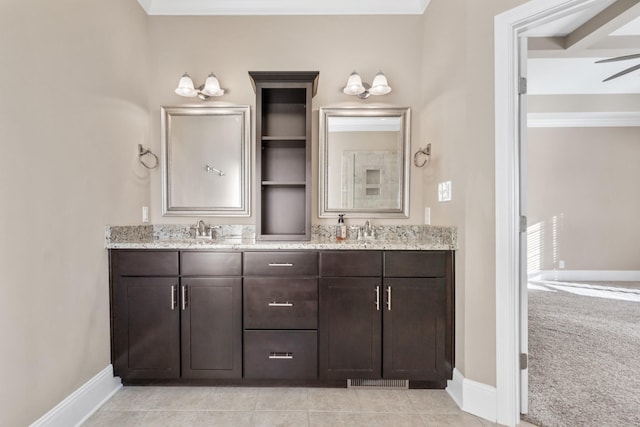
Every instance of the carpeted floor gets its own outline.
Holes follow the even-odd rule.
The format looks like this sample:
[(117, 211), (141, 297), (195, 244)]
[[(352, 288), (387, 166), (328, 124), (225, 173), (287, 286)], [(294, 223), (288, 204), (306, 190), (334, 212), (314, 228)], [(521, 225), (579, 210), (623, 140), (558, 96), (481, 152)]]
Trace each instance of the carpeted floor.
[(567, 426), (640, 426), (640, 283), (627, 283), (623, 285), (600, 283), (575, 283), (539, 281), (530, 283), (529, 292), (529, 414), (523, 417), (527, 421), (543, 427)]

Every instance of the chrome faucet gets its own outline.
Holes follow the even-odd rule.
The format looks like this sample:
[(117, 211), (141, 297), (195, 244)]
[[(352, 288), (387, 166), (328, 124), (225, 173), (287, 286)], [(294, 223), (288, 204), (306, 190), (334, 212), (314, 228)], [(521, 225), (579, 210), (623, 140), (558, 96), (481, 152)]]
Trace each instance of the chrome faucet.
[(201, 218), (197, 223), (196, 226), (196, 231), (198, 235), (198, 236), (202, 236), (206, 235), (207, 229), (208, 228), (205, 223)]
[(198, 238), (212, 238), (212, 228), (214, 227), (209, 226), (201, 219), (199, 220), (198, 220), (195, 226), (190, 228), (195, 229), (195, 237)]
[(375, 237), (373, 228), (371, 224), (370, 220), (366, 220), (363, 229), (363, 238), (366, 239), (374, 239)]

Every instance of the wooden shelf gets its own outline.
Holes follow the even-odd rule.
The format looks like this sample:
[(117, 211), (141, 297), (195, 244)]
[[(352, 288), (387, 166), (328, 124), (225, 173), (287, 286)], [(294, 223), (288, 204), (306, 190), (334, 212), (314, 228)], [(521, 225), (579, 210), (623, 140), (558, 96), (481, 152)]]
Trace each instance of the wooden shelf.
[(306, 186), (306, 182), (302, 181), (298, 182), (275, 181), (262, 181), (261, 185), (266, 186)]
[(318, 72), (249, 72), (256, 94), (256, 180), (259, 187), (256, 196), (256, 240), (309, 240), (311, 236), (311, 137), (312, 109), (311, 100), (317, 89)]
[(262, 140), (265, 141), (305, 141), (307, 137), (305, 136), (262, 136)]

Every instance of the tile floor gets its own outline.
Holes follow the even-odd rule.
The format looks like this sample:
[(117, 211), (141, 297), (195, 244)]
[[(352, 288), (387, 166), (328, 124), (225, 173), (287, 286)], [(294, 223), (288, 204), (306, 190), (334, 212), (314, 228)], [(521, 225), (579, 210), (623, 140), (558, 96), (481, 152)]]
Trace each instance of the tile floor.
[(369, 390), (314, 388), (257, 388), (235, 387), (125, 387), (119, 391), (82, 425), (86, 427), (109, 426), (125, 427), (134, 426), (190, 426), (230, 426), (234, 427), (251, 426), (365, 426), (369, 427), (382, 426), (473, 426), (477, 427), (490, 426), (494, 424), (461, 411), (444, 390)]

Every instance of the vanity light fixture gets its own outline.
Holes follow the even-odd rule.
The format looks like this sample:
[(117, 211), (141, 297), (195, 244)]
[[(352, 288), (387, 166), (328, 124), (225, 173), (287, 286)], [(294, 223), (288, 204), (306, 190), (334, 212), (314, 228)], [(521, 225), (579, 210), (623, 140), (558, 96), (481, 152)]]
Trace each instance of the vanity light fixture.
[(179, 82), (178, 86), (175, 90), (175, 93), (181, 96), (188, 97), (194, 97), (198, 96), (201, 100), (206, 100), (214, 96), (220, 96), (224, 94), (224, 89), (222, 89), (216, 76), (211, 72), (207, 78), (204, 85), (200, 86), (196, 89), (190, 76), (185, 71)]
[(391, 88), (388, 84), (387, 78), (382, 71), (378, 72), (375, 76), (371, 85), (362, 82), (360, 75), (354, 70), (349, 77), (346, 85), (343, 90), (344, 94), (357, 96), (362, 99), (365, 99), (372, 95), (376, 96), (381, 95), (385, 95), (391, 92)]

